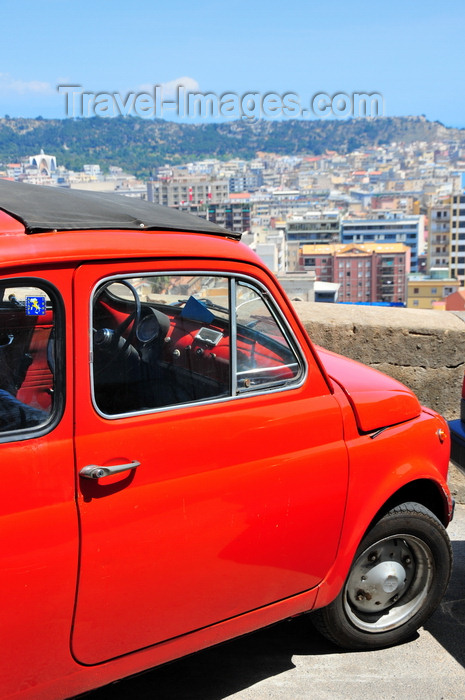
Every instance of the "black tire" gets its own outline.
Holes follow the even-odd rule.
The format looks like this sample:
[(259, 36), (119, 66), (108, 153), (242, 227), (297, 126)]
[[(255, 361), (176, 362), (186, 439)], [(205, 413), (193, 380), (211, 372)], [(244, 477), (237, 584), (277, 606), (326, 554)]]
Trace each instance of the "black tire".
[(357, 551), (347, 579), (338, 597), (330, 604), (312, 614), (312, 620), (319, 631), (327, 638), (339, 646), (354, 650), (375, 649), (397, 644), (410, 638), (426, 621), (440, 603), (448, 584), (452, 566), (452, 549), (446, 530), (436, 516), (420, 504), (408, 502), (394, 508), (378, 521), (363, 539)]

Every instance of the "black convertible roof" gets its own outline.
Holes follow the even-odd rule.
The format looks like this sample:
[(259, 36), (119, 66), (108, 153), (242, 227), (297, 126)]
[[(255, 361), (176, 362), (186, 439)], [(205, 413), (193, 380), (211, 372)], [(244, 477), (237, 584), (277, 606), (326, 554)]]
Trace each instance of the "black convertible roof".
[(123, 195), (65, 189), (58, 187), (31, 185), (0, 179), (0, 209), (21, 222), (29, 234), (58, 230), (62, 231), (115, 229), (120, 230), (158, 230), (200, 232), (241, 239), (240, 233), (230, 231), (199, 217), (166, 207)]

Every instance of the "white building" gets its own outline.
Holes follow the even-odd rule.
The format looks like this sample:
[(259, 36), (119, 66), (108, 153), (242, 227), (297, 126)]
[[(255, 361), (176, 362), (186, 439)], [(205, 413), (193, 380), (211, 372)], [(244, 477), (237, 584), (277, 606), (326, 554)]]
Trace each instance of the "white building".
[(42, 148), (40, 154), (33, 156), (29, 157), (29, 166), (36, 167), (40, 175), (43, 175), (47, 177), (50, 177), (57, 167), (56, 161), (56, 157), (51, 155), (46, 155)]

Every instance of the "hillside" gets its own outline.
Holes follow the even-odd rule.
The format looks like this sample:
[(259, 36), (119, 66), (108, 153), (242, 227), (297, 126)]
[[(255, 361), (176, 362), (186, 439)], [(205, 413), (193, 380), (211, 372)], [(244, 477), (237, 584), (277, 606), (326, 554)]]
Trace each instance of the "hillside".
[(145, 176), (154, 168), (167, 162), (172, 164), (211, 157), (223, 159), (235, 157), (251, 159), (258, 150), (285, 155), (301, 154), (318, 155), (329, 149), (343, 154), (357, 149), (396, 142), (424, 141), (429, 142), (452, 140), (465, 143), (465, 130), (447, 128), (438, 122), (429, 122), (423, 117), (388, 117), (311, 121), (297, 120), (212, 123), (190, 124), (126, 117), (107, 119), (101, 117), (56, 120), (11, 118), (0, 119), (0, 163), (9, 163), (43, 151), (57, 156), (58, 163), (70, 169), (81, 169), (84, 163), (99, 163), (104, 170), (110, 165), (117, 165), (132, 173)]

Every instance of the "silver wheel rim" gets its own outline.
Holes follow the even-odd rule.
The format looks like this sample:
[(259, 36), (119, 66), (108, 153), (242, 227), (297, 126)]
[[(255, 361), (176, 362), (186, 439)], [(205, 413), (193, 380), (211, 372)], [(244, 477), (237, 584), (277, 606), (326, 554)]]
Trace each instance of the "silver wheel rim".
[(415, 616), (422, 607), (428, 595), (434, 577), (434, 561), (430, 548), (421, 540), (413, 535), (400, 534), (383, 539), (370, 546), (358, 557), (353, 566), (344, 590), (344, 609), (351, 623), (360, 630), (373, 633), (385, 632), (399, 627)]

